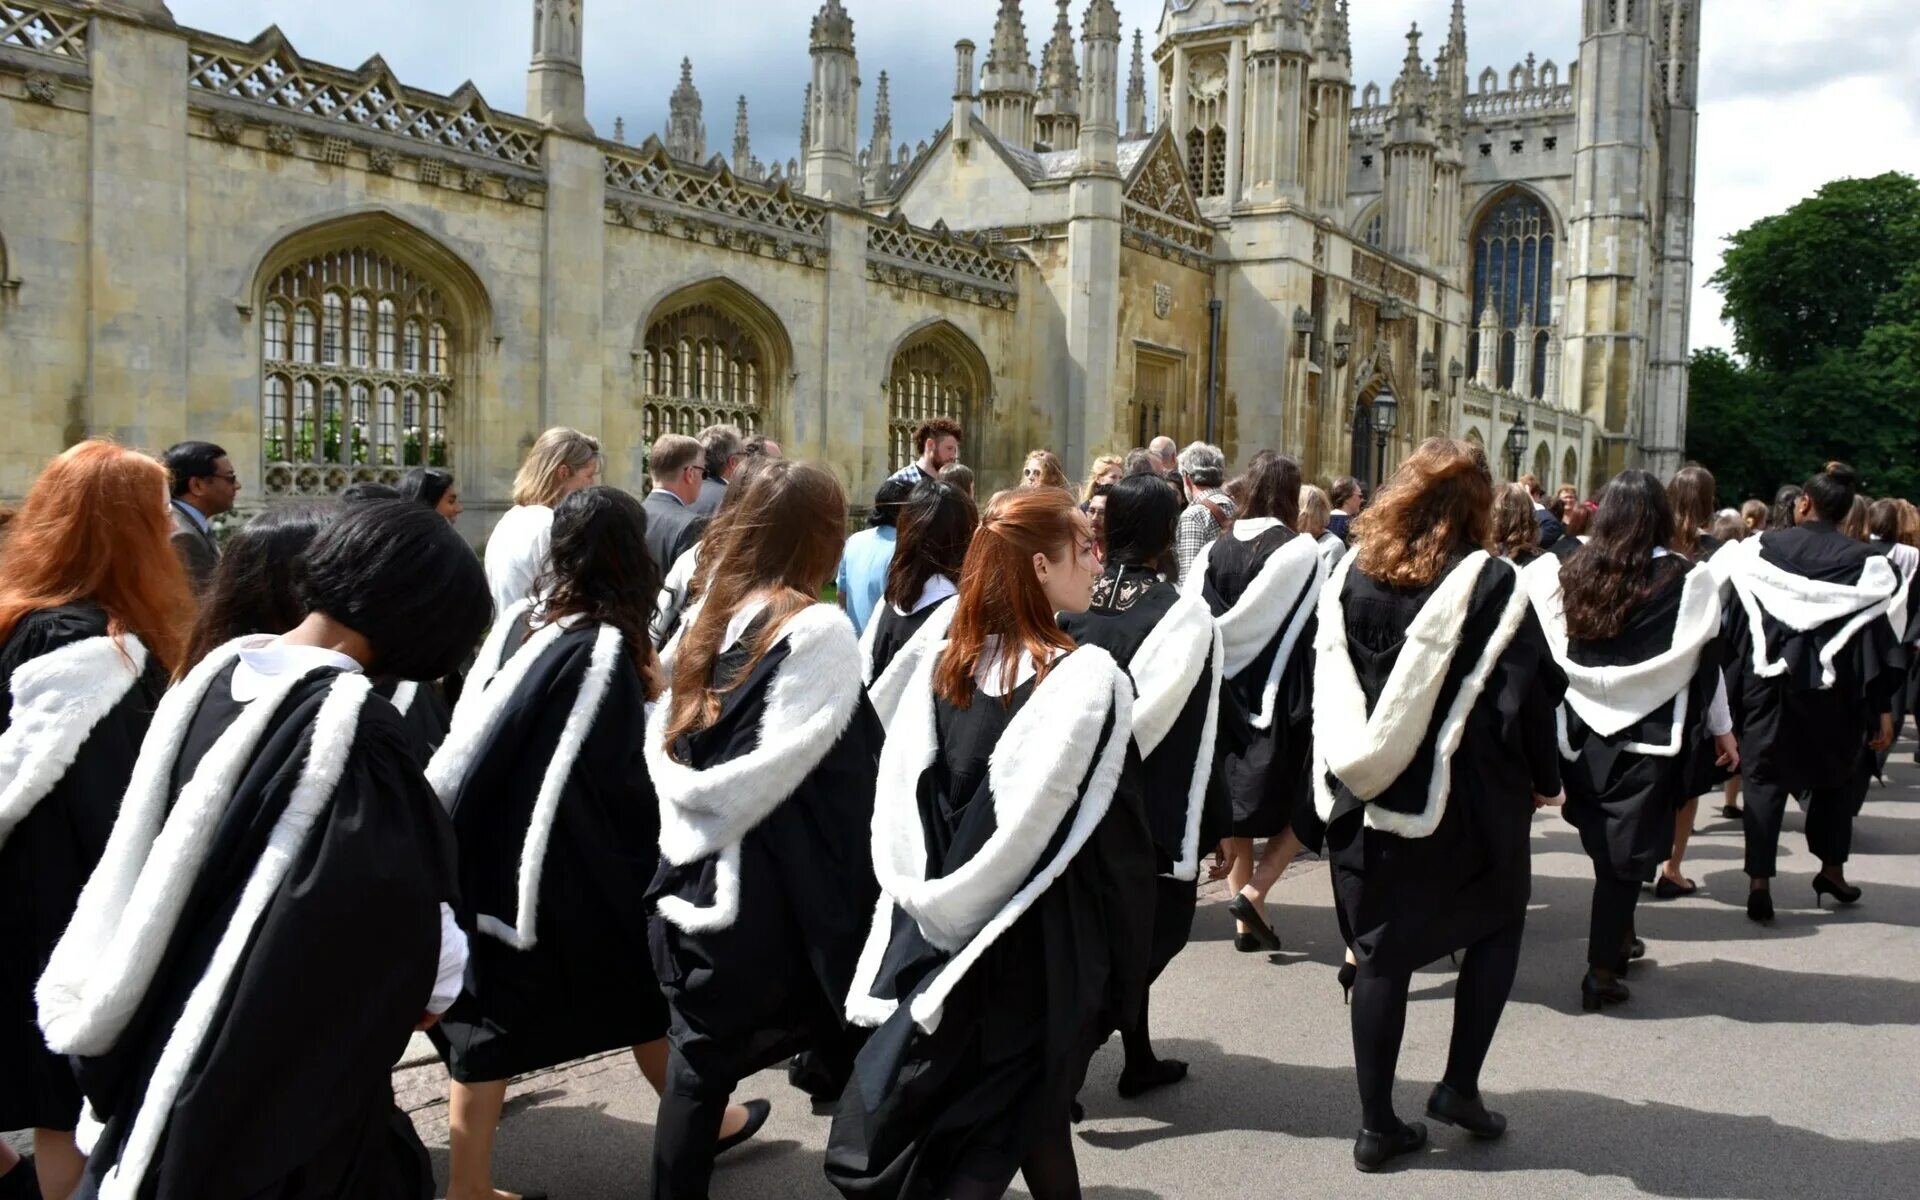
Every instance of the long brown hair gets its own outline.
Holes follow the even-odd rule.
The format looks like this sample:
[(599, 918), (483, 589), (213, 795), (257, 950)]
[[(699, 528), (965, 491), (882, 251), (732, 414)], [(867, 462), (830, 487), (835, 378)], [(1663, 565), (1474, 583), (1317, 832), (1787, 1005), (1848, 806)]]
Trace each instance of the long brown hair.
[[(791, 460), (769, 460), (749, 479), (737, 501), (737, 511), (715, 541), (710, 537), (702, 553), (703, 563), (712, 562), (704, 602), (676, 654), (672, 678), (672, 702), (664, 737), (670, 750), (681, 736), (708, 728), (718, 716), (723, 696), (747, 677), (776, 642), (790, 619), (817, 602), (820, 590), (834, 574), (846, 539), (846, 495), (833, 473), (822, 465)], [(756, 594), (768, 595), (767, 619), (742, 670), (720, 687), (713, 674), (727, 626), (736, 612)]]
[(1586, 546), (1561, 569), (1560, 578), (1568, 635), (1578, 639), (1597, 640), (1618, 636), (1630, 615), (1660, 586), (1661, 574), (1649, 570), (1655, 550), (1673, 540), (1677, 515), (1670, 506), (1669, 493), (1652, 474), (1642, 470), (1626, 470), (1605, 487)]
[[(709, 548), (719, 545), (740, 509), (740, 501), (749, 491), (752, 479), (768, 464), (778, 460), (763, 456), (750, 456), (737, 468), (733, 479), (729, 482), (718, 507), (702, 535), (702, 545)], [(703, 551), (696, 558), (696, 569), (687, 589), (686, 602), (690, 603), (705, 593), (718, 558)], [(662, 572), (670, 570), (673, 564), (661, 564)]]
[(105, 610), (112, 637), (136, 636), (169, 674), (183, 667), (194, 603), (180, 562), (170, 542), (169, 474), (156, 459), (102, 440), (87, 440), (53, 459), (34, 483), (8, 530), (0, 567), (0, 643), (4, 643), (27, 614), (87, 600)]
[(1869, 521), (1871, 504), (1867, 498), (1856, 494), (1853, 498), (1846, 516), (1840, 525), (1841, 531), (1847, 536), (1857, 541), (1866, 542), (1870, 537)]
[(998, 638), (1004, 702), (1010, 703), (1023, 650), (1032, 657), (1038, 679), (1045, 679), (1054, 649), (1072, 650), (1076, 643), (1060, 628), (1032, 564), (1033, 554), (1044, 554), (1052, 561), (1065, 550), (1071, 554), (1073, 538), (1091, 536), (1086, 520), (1067, 492), (1041, 486), (1000, 493), (990, 503), (967, 553), (946, 649), (934, 674), (934, 692), (960, 709), (968, 708), (975, 693), (975, 674), (990, 637)]
[(1302, 476), (1298, 462), (1291, 457), (1273, 454), (1257, 461), (1248, 471), (1250, 486), (1247, 502), (1238, 515), (1243, 518), (1275, 518), (1290, 528), (1297, 524)]
[(1356, 567), (1364, 574), (1390, 586), (1420, 588), (1436, 581), (1459, 552), (1488, 547), (1493, 486), (1483, 449), (1464, 439), (1437, 437), (1425, 441), (1401, 465), (1367, 510), (1356, 519), (1352, 528), (1357, 554)]
[(917, 601), (928, 582), (937, 574), (958, 583), (978, 518), (974, 503), (961, 489), (935, 479), (918, 484), (899, 513), (895, 548), (887, 576), (884, 601), (904, 609)]
[(1523, 566), (1540, 553), (1540, 526), (1534, 511), (1531, 493), (1520, 483), (1501, 484), (1495, 492), (1491, 522), (1492, 553)]
[(555, 507), (548, 561), (534, 592), (543, 597), (538, 615), (549, 624), (576, 617), (619, 630), (648, 700), (655, 699), (663, 688), (660, 668), (648, 626), (662, 582), (662, 571), (646, 547), (647, 518), (643, 504), (627, 492), (604, 484), (572, 492)]
[(1716, 498), (1716, 482), (1712, 474), (1704, 467), (1695, 464), (1683, 467), (1677, 472), (1666, 491), (1674, 522), (1671, 540), (1671, 550), (1693, 561), (1699, 557), (1701, 532), (1710, 526), (1714, 517)]
[(1037, 449), (1030, 452), (1023, 461), (1023, 472), (1025, 464), (1038, 463), (1041, 469), (1041, 478), (1033, 486), (1069, 489), (1070, 485), (1061, 461), (1052, 451), (1045, 449)]

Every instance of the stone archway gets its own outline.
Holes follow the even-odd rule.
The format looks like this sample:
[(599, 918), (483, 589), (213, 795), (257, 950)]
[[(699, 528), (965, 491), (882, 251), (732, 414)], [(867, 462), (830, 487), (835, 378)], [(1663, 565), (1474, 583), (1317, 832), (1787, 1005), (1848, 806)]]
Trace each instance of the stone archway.
[(785, 437), (784, 416), (792, 357), (791, 344), (782, 323), (758, 297), (728, 278), (714, 278), (682, 287), (661, 300), (642, 325), (638, 355), (642, 440), (648, 444), (667, 432), (692, 436), (714, 424), (732, 424), (749, 433), (774, 431)]

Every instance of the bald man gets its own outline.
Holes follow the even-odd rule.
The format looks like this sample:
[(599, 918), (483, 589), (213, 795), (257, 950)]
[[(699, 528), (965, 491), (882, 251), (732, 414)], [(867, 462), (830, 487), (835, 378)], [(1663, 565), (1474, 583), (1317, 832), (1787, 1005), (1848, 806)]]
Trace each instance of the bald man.
[(1170, 475), (1177, 467), (1178, 447), (1174, 440), (1166, 436), (1158, 436), (1151, 441), (1147, 449), (1152, 458), (1155, 472), (1163, 477)]

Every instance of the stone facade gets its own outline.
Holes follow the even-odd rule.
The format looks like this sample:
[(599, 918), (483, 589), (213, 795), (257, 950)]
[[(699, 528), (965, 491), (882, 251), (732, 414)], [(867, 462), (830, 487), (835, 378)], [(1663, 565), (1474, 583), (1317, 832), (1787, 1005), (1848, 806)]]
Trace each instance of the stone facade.
[(732, 419), (835, 466), (858, 503), (907, 453), (907, 429), (927, 414), (958, 415), (986, 488), (1010, 483), (1027, 448), (1052, 446), (1072, 468), (1155, 435), (1216, 438), (1237, 459), (1264, 445), (1295, 453), (1320, 478), (1372, 464), (1366, 427), (1383, 386), (1399, 398), (1389, 456), (1430, 432), (1454, 429), (1498, 447), (1522, 410), (1533, 437), (1525, 467), (1585, 486), (1629, 460), (1670, 468), (1683, 435), (1697, 0), (1585, 1), (1581, 68), (1527, 64), (1467, 87), (1463, 13), (1432, 70), (1414, 45), (1386, 100), (1350, 85), (1344, 1), (1172, 0), (1151, 48), (1137, 38), (1122, 93), (1123, 32), (1111, 0), (1092, 0), (1076, 33), (1063, 2), (1034, 68), (1018, 0), (1004, 0), (982, 71), (969, 41), (957, 47), (953, 122), (930, 144), (897, 147), (883, 106), (865, 149), (853, 18), (833, 0), (813, 20), (802, 157), (766, 167), (752, 156), (745, 99), (736, 112), (732, 157), (698, 161), (708, 141), (691, 64), (683, 65), (667, 140), (599, 140), (585, 121), (581, 0), (535, 0), (526, 117), (497, 112), (471, 88), (446, 97), (407, 87), (376, 57), (354, 70), (307, 61), (274, 29), (247, 43), (176, 26), (161, 0), (4, 0), (0, 12), (0, 370), (12, 435), (0, 447), (0, 496), (18, 496), (50, 454), (91, 433), (155, 448), (189, 435), (222, 442), (233, 455), (249, 504), (319, 496), (426, 461), (453, 467), (481, 534), (506, 503), (517, 461), (542, 427), (567, 422), (603, 436), (610, 481), (641, 489), (651, 437)]

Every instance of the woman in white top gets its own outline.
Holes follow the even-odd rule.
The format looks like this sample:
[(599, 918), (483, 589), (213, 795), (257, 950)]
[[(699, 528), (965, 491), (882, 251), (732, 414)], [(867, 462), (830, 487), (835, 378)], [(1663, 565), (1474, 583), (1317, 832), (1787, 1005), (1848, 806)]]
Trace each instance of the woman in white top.
[(547, 430), (534, 444), (516, 476), (513, 494), (514, 507), (504, 514), (490, 536), (485, 549), (485, 575), (496, 613), (504, 612), (518, 601), (528, 598), (548, 559), (554, 506), (571, 493), (596, 483), (603, 461), (599, 440), (571, 428), (558, 427)]

